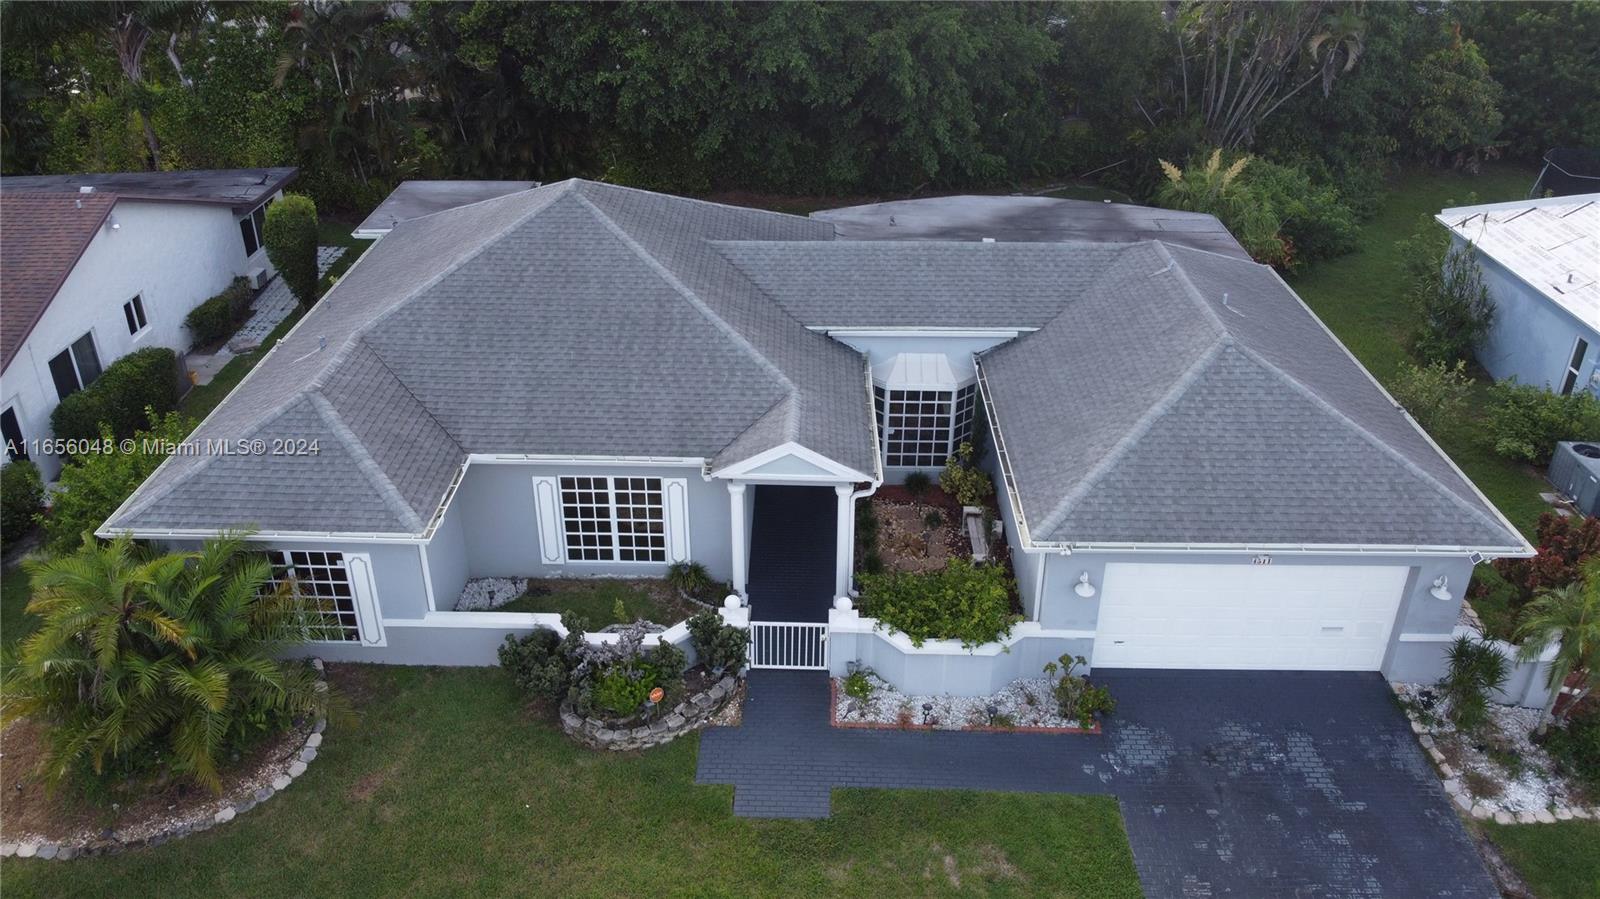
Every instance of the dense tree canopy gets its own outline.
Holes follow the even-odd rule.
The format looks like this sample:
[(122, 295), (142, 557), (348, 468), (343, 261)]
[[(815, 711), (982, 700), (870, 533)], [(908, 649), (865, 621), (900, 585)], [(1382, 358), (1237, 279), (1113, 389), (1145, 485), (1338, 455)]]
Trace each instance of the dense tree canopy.
[(327, 212), (362, 210), (404, 177), (560, 178), (576, 174), (687, 192), (733, 189), (797, 193), (903, 193), (1060, 180), (1090, 172), (1141, 197), (1161, 180), (1156, 158), (1193, 162), (1221, 145), (1302, 169), (1361, 208), (1393, 161), (1410, 158), (1462, 165), (1499, 152), (1534, 158), (1554, 144), (1599, 144), (1600, 2), (1529, 4), (1270, 2), (935, 4), (508, 4), (479, 2), (224, 4), (185, 1), (21, 4), (4, 2), (6, 52), (0, 56), (0, 150), (6, 172), (295, 164), (303, 169), (301, 187)]

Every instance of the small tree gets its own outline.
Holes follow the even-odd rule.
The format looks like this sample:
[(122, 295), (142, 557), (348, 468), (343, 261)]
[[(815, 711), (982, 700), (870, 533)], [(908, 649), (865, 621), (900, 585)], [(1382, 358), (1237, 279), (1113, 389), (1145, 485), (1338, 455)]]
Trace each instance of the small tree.
[(1412, 337), (1413, 350), (1427, 362), (1455, 363), (1471, 360), (1474, 351), (1487, 335), (1493, 323), (1495, 310), (1485, 285), (1475, 251), (1471, 246), (1437, 251), (1438, 241), (1414, 239), (1403, 244), (1403, 252), (1408, 254), (1407, 266), (1412, 276), (1410, 299), (1420, 321)]
[(1437, 685), (1449, 702), (1449, 716), (1459, 729), (1468, 733), (1478, 731), (1488, 720), (1488, 704), (1491, 693), (1503, 686), (1509, 675), (1506, 659), (1491, 645), (1464, 636), (1456, 639), (1448, 651), (1448, 668), (1445, 676)]
[(1390, 389), (1396, 399), (1430, 432), (1442, 425), (1459, 420), (1466, 407), (1473, 380), (1466, 372), (1466, 362), (1458, 361), (1452, 366), (1438, 361), (1421, 367), (1402, 362), (1398, 373)]
[(94, 773), (136, 770), (162, 750), (170, 754), (177, 773), (220, 791), (219, 763), (230, 748), (324, 708), (326, 697), (309, 666), (281, 659), (285, 651), (306, 639), (309, 609), (290, 583), (268, 590), (271, 568), (264, 555), (248, 552), (241, 535), (225, 535), (205, 543), (200, 551), (145, 557), (127, 536), (103, 545), (87, 539), (76, 553), (46, 561), (25, 561), (34, 594), (27, 610), (42, 617), (40, 629), (22, 642), (17, 665), (6, 668), (2, 721), (28, 716), (45, 725), (47, 747), (42, 772), (48, 782), (60, 782), (89, 765)]
[[(179, 413), (171, 412), (159, 417), (148, 410), (151, 429), (135, 432), (131, 452), (118, 451), (78, 455), (63, 469), (59, 479), (61, 488), (55, 496), (50, 514), (40, 519), (44, 527), (46, 550), (56, 554), (70, 553), (80, 546), (84, 535), (97, 529), (165, 459), (170, 449), (186, 439), (194, 424)], [(102, 441), (114, 446), (113, 436), (107, 426), (102, 433)]]
[(1554, 700), (1571, 675), (1577, 674), (1579, 678), (1578, 690), (1559, 716), (1562, 720), (1600, 684), (1600, 562), (1592, 560), (1584, 565), (1581, 579), (1563, 586), (1543, 590), (1525, 607), (1523, 619), (1516, 632), (1521, 646), (1518, 654), (1525, 661), (1535, 661), (1550, 643), (1557, 643), (1557, 651), (1549, 666), (1546, 683)]
[(267, 210), (264, 228), (264, 242), (270, 259), (291, 291), (303, 306), (311, 306), (318, 299), (317, 242), (318, 220), (315, 205), (309, 197), (296, 194), (287, 194)]

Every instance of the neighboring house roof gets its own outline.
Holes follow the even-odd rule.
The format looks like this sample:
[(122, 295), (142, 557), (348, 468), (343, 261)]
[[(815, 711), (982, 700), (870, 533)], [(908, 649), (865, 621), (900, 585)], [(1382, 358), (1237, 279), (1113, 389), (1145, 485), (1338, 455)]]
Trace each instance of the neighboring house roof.
[(537, 181), (420, 180), (409, 180), (403, 182), (352, 231), (355, 238), (369, 239), (383, 236), (400, 222), (541, 186)]
[(1001, 433), (1006, 465), (1032, 540), (1043, 543), (1410, 545), (1484, 549), (1522, 547), (1524, 543), (1269, 268), (1227, 257), (1151, 242), (1132, 246), (1045, 328), (980, 355), (980, 372)]
[(417, 533), (424, 529), (468, 453), (490, 453), (697, 457), (723, 466), (788, 443), (798, 444), (869, 476), (875, 469), (865, 357), (839, 343), (808, 331), (750, 284), (711, 245), (726, 237), (831, 240), (831, 227), (807, 219), (688, 200), (591, 182), (568, 181), (403, 222), (370, 250), (199, 428), (193, 439), (300, 438), (319, 440), (319, 456), (172, 456), (106, 525), (110, 529), (189, 529), (248, 523), (270, 530)]
[(83, 196), (15, 190), (7, 184), (0, 192), (0, 370), (7, 368), (101, 226), (105, 223), (117, 199), (113, 194), (95, 194)]
[(7, 176), (0, 180), (0, 191), (19, 190), (79, 193), (81, 188), (90, 187), (97, 191), (109, 191), (131, 200), (166, 201), (223, 205), (235, 208), (253, 207), (281, 189), (298, 174), (296, 167), (269, 168), (103, 173), (27, 176)]
[(987, 237), (1002, 242), (1044, 242), (1077, 241), (1115, 243), (1161, 240), (1169, 244), (1208, 250), (1248, 260), (1249, 256), (1215, 216), (1136, 205), (1038, 197), (969, 195), (895, 201), (815, 212), (811, 217), (834, 223), (838, 237), (845, 240), (980, 240)]
[(1600, 331), (1600, 192), (1585, 195), (1450, 208), (1436, 215), (1435, 219), (1592, 329)]
[(1130, 245), (1098, 243), (995, 243), (936, 241), (879, 241), (783, 242), (739, 241), (717, 243), (718, 251), (794, 317), (812, 328), (1037, 328), (1058, 316), (1071, 298), (1089, 286)]

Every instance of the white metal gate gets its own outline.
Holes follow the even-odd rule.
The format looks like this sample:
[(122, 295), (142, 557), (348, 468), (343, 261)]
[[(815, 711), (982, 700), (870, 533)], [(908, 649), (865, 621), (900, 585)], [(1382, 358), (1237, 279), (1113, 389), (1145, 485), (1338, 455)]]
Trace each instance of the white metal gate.
[(827, 623), (752, 621), (750, 625), (750, 664), (752, 668), (781, 669), (827, 669)]

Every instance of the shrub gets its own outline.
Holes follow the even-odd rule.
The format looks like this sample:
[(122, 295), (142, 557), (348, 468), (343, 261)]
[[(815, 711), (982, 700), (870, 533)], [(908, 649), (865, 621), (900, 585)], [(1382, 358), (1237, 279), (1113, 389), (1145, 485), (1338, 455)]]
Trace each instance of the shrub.
[(925, 528), (932, 530), (941, 526), (944, 522), (943, 516), (936, 510), (930, 510), (923, 515), (922, 521)]
[(982, 506), (985, 499), (993, 493), (994, 485), (988, 473), (972, 465), (974, 450), (972, 444), (963, 442), (956, 453), (949, 458), (940, 476), (940, 487), (964, 506)]
[(1309, 174), (1297, 166), (1256, 159), (1245, 168), (1244, 175), (1247, 186), (1258, 194), (1281, 222), (1280, 234), (1288, 244), (1290, 265), (1337, 257), (1355, 249), (1359, 229), (1354, 211), (1345, 203), (1337, 189), (1330, 185), (1313, 183)]
[(666, 578), (668, 585), (685, 595), (704, 600), (720, 586), (711, 576), (703, 564), (691, 561), (674, 562), (668, 567)]
[(745, 665), (748, 639), (746, 632), (742, 629), (725, 623), (718, 613), (707, 611), (692, 616), (687, 622), (692, 644), (702, 665), (714, 674), (742, 669)]
[(109, 425), (113, 436), (120, 439), (132, 436), (148, 419), (150, 409), (159, 414), (175, 410), (178, 400), (178, 377), (176, 353), (164, 347), (147, 347), (124, 356), (108, 366), (93, 383), (63, 399), (50, 416), (54, 436), (58, 438), (91, 441), (101, 436), (101, 424)]
[(316, 206), (308, 196), (287, 193), (282, 199), (272, 204), (266, 212), (263, 237), (268, 256), (291, 291), (302, 305), (311, 306), (317, 299), (318, 284), (317, 261), (317, 237), (318, 223)]
[(1464, 249), (1451, 249), (1435, 262), (1434, 257), (1425, 256), (1420, 259), (1429, 263), (1426, 269), (1411, 265), (1413, 274), (1409, 298), (1416, 311), (1420, 324), (1412, 336), (1412, 349), (1426, 361), (1452, 363), (1470, 360), (1475, 350), (1487, 336), (1493, 323), (1495, 308), (1483, 279), (1475, 250), (1469, 247)]
[(1419, 367), (1403, 361), (1390, 389), (1395, 398), (1425, 428), (1431, 432), (1443, 425), (1461, 420), (1467, 405), (1474, 380), (1467, 374), (1465, 361), (1457, 361), (1453, 366), (1443, 362), (1434, 362)]
[(965, 559), (950, 559), (942, 570), (921, 573), (895, 572), (862, 575), (862, 614), (876, 618), (884, 625), (907, 634), (916, 646), (929, 639), (954, 639), (969, 647), (995, 641), (1009, 634), (1017, 618), (1011, 613), (1010, 595), (1012, 586), (1003, 569), (994, 565), (975, 565)]
[(1249, 186), (1242, 176), (1253, 157), (1247, 155), (1241, 156), (1224, 165), (1222, 151), (1216, 148), (1203, 164), (1192, 164), (1183, 170), (1163, 159), (1159, 162), (1166, 178), (1156, 190), (1156, 202), (1163, 207), (1210, 214), (1218, 218), (1253, 258), (1262, 263), (1286, 269), (1291, 263), (1290, 247), (1280, 234), (1282, 219), (1262, 192)]
[[(192, 429), (192, 423), (177, 412), (170, 412), (163, 416), (150, 418), (150, 429), (135, 432), (133, 452), (90, 453), (77, 456), (63, 469), (59, 479), (60, 490), (55, 494), (49, 515), (43, 518), (46, 550), (54, 554), (70, 553), (80, 545), (84, 534), (96, 530), (166, 458), (168, 450), (184, 440)], [(113, 439), (108, 427), (102, 435), (107, 442)]]
[(932, 487), (933, 482), (931, 477), (927, 472), (918, 470), (908, 473), (904, 482), (904, 486), (908, 493), (915, 499), (919, 499), (927, 493)]
[(1437, 686), (1449, 703), (1449, 717), (1460, 731), (1471, 733), (1478, 731), (1487, 722), (1489, 695), (1504, 684), (1509, 674), (1507, 660), (1491, 645), (1463, 636), (1453, 642), (1448, 651), (1448, 669)]
[(1600, 441), (1600, 400), (1583, 389), (1562, 397), (1538, 386), (1517, 384), (1513, 379), (1494, 384), (1490, 389), (1486, 435), (1496, 453), (1510, 459), (1541, 465), (1549, 463), (1557, 442), (1569, 440)]
[(1089, 684), (1086, 678), (1076, 673), (1077, 669), (1087, 663), (1086, 657), (1063, 654), (1057, 661), (1048, 663), (1043, 668), (1046, 677), (1052, 681), (1052, 693), (1057, 702), (1059, 714), (1063, 717), (1076, 720), (1082, 728), (1092, 728), (1102, 716), (1112, 713), (1117, 705), (1108, 688)]
[(1600, 553), (1600, 518), (1586, 517), (1564, 517), (1551, 512), (1542, 513), (1537, 525), (1536, 554), (1531, 558), (1511, 558), (1496, 560), (1493, 565), (1504, 580), (1518, 591), (1512, 602), (1518, 608), (1525, 604), (1538, 592), (1571, 584), (1579, 579), (1581, 570), (1586, 561)]
[(874, 691), (868, 670), (858, 669), (848, 673), (843, 682), (843, 690), (848, 697), (863, 703), (869, 701)]
[(35, 518), (43, 508), (43, 484), (37, 467), (29, 460), (22, 459), (9, 462), (0, 471), (0, 537), (7, 541), (18, 539), (32, 529)]
[(566, 638), (560, 637), (554, 630), (540, 628), (522, 637), (508, 635), (499, 650), (499, 662), (521, 689), (530, 694), (549, 701), (558, 701), (566, 696), (570, 683), (572, 659), (576, 644), (582, 640), (582, 630), (571, 630)]
[(640, 711), (651, 691), (658, 686), (669, 692), (680, 685), (685, 661), (683, 653), (667, 642), (647, 650), (643, 649), (644, 627), (636, 625), (621, 630), (617, 642), (600, 644), (577, 643), (572, 657), (576, 662), (572, 670), (568, 696), (582, 715), (596, 709), (625, 719)]
[(1570, 715), (1562, 726), (1552, 727), (1543, 737), (1544, 747), (1562, 766), (1582, 783), (1591, 794), (1600, 794), (1600, 703), (1591, 702)]
[(43, 775), (53, 783), (90, 769), (95, 775), (138, 771), (161, 753), (171, 757), (175, 772), (220, 792), (219, 762), (254, 738), (324, 708), (327, 695), (309, 666), (281, 657), (306, 638), (309, 609), (289, 583), (270, 590), (271, 567), (263, 555), (249, 552), (240, 535), (207, 540), (199, 552), (144, 557), (127, 536), (103, 545), (88, 539), (74, 554), (46, 561), (25, 561), (34, 594), (27, 610), (43, 618), (39, 630), (22, 642), (17, 663), (6, 670), (4, 722), (27, 716), (44, 724), (47, 747)]
[(219, 341), (231, 335), (238, 324), (244, 321), (249, 310), (254, 293), (245, 278), (236, 278), (228, 288), (192, 309), (185, 319), (185, 327), (189, 330), (194, 345), (199, 346)]

